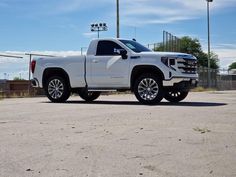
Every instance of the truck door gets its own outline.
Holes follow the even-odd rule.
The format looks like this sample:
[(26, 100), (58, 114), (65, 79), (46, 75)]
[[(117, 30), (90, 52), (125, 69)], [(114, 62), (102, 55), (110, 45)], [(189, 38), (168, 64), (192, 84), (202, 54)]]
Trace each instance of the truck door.
[(88, 61), (88, 67), (89, 67), (87, 72), (88, 80), (88, 87), (93, 88), (127, 88), (129, 85), (129, 66), (130, 66), (129, 62), (129, 58), (127, 59), (122, 59), (122, 58), (117, 52), (118, 50), (123, 49), (121, 46), (114, 42), (112, 41), (104, 40), (98, 42), (96, 55), (94, 56), (89, 56)]

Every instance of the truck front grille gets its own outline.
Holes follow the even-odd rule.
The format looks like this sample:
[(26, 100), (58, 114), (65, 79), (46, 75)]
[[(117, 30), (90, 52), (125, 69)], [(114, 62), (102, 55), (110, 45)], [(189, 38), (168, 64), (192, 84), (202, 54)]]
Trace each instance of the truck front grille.
[(197, 72), (197, 61), (195, 59), (179, 58), (178, 60), (177, 58), (178, 68), (182, 73), (187, 74), (196, 74)]

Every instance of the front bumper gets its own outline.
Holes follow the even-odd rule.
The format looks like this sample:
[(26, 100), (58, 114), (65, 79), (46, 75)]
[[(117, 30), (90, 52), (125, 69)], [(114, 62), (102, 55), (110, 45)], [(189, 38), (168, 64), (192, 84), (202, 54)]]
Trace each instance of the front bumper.
[(166, 86), (175, 86), (173, 85), (181, 82), (191, 82), (193, 84), (198, 83), (198, 77), (188, 77), (190, 78), (184, 77), (173, 77), (173, 78), (169, 80), (164, 80), (163, 83), (164, 88)]
[(188, 91), (193, 88), (197, 87), (198, 83), (198, 78), (174, 78), (169, 81), (163, 81), (163, 87), (168, 90), (173, 90), (184, 91)]

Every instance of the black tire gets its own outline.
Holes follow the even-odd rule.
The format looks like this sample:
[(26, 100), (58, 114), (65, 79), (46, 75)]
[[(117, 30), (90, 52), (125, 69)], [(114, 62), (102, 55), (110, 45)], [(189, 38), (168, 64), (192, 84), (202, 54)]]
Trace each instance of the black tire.
[(185, 99), (187, 96), (189, 92), (187, 91), (172, 91), (170, 92), (166, 92), (164, 97), (167, 101), (177, 103)]
[(164, 94), (163, 89), (162, 82), (160, 78), (154, 74), (143, 74), (137, 79), (134, 85), (134, 93), (139, 102), (146, 105), (154, 105), (159, 103), (163, 98)]
[(95, 100), (100, 96), (101, 92), (89, 92), (86, 90), (82, 90), (78, 93), (81, 98), (87, 102), (91, 102)]
[(53, 101), (51, 102), (59, 103), (66, 102), (70, 96), (70, 89), (67, 83), (66, 83), (64, 78), (58, 76), (54, 76), (50, 78), (49, 78), (46, 83), (45, 93), (49, 100)]

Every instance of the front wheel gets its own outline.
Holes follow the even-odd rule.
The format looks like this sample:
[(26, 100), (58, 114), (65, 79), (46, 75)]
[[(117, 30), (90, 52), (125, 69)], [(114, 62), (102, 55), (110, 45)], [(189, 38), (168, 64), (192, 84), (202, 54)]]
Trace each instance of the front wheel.
[(66, 84), (65, 79), (61, 77), (55, 76), (50, 78), (49, 78), (46, 84), (46, 86), (45, 91), (48, 98), (53, 102), (60, 103), (64, 102), (69, 98), (70, 94), (70, 90), (68, 84)]
[(149, 105), (153, 105), (159, 103), (163, 98), (163, 89), (161, 80), (156, 75), (152, 74), (142, 74), (136, 81), (134, 87), (134, 92), (137, 99), (143, 104)]
[(81, 91), (78, 93), (81, 98), (87, 102), (91, 102), (95, 100), (100, 96), (101, 92), (90, 92), (86, 90), (82, 90), (84, 91)]
[(187, 96), (189, 92), (185, 91), (171, 91), (164, 94), (166, 95), (164, 97), (167, 101), (176, 103), (181, 101), (185, 99)]

